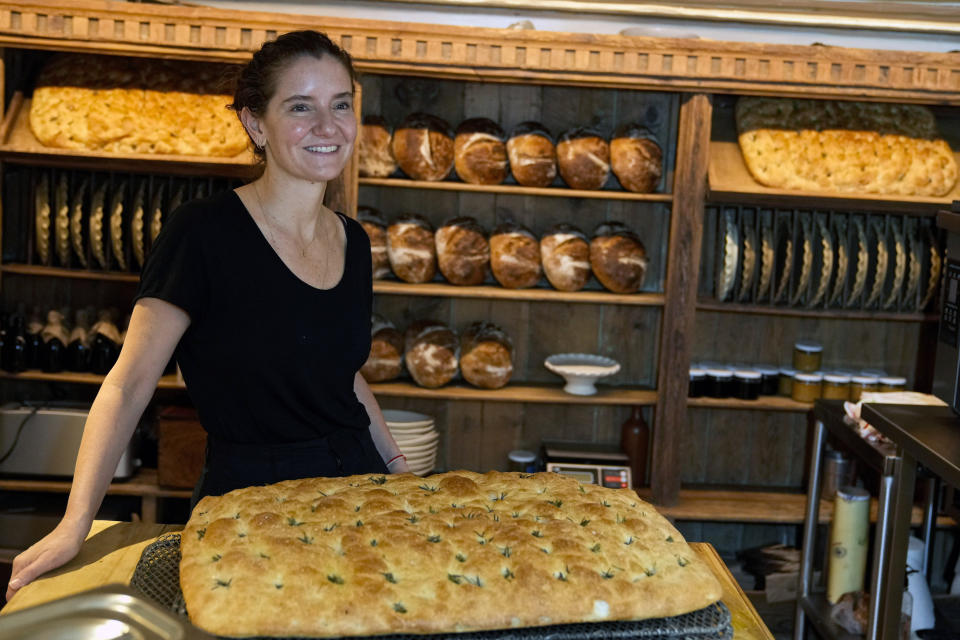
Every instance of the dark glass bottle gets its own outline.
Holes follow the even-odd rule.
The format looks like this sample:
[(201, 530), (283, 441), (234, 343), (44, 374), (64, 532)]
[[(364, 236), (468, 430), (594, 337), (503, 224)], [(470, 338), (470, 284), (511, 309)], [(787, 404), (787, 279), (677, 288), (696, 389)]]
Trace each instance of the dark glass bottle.
[(98, 332), (92, 341), (91, 350), (91, 371), (96, 374), (105, 375), (109, 372), (119, 355), (119, 349), (115, 342)]
[(41, 367), (44, 372), (49, 373), (58, 373), (63, 371), (65, 367), (66, 353), (66, 347), (60, 339), (56, 337), (52, 337), (43, 344), (41, 359)]
[(66, 367), (71, 371), (78, 372), (88, 372), (91, 368), (91, 349), (82, 338), (75, 338), (67, 347)]
[(631, 412), (631, 416), (621, 425), (621, 449), (629, 457), (631, 469), (633, 487), (645, 487), (650, 434), (650, 430), (642, 415), (641, 407), (633, 406)]
[(35, 370), (41, 368), (41, 359), (44, 345), (41, 333), (28, 331), (26, 335), (26, 344), (25, 365), (27, 370)]
[(5, 371), (12, 373), (18, 373), (26, 370), (26, 341), (23, 315), (15, 314), (10, 317), (7, 331), (4, 339), (2, 356), (0, 360)]

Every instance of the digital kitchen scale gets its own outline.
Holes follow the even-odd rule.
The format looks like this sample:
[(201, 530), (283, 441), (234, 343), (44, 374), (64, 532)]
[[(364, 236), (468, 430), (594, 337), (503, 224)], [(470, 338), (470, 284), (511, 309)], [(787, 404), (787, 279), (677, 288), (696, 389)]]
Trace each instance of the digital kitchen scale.
[(628, 457), (615, 445), (573, 442), (556, 442), (544, 441), (541, 446), (541, 458), (544, 462), (546, 471), (559, 473), (570, 476), (581, 482), (612, 488), (630, 488), (632, 484), (632, 475)]

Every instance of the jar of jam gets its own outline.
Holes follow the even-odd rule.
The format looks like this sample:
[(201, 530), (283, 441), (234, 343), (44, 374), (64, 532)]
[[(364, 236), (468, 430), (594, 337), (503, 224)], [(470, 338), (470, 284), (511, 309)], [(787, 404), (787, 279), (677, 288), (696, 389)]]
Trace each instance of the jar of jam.
[(873, 392), (878, 391), (879, 383), (879, 377), (862, 376), (855, 376), (851, 378), (849, 399), (853, 402), (858, 402), (864, 392)]
[(878, 391), (883, 392), (889, 392), (904, 391), (906, 388), (906, 377), (891, 376), (889, 377), (883, 377), (879, 378), (879, 386)]
[(760, 394), (766, 396), (773, 396), (777, 395), (779, 386), (779, 369), (771, 365), (758, 365), (753, 369), (762, 375), (761, 389)]
[(823, 377), (820, 373), (796, 373), (793, 381), (792, 392), (792, 399), (798, 402), (804, 402), (809, 403), (821, 397)]
[(796, 370), (790, 367), (782, 367), (779, 369), (778, 384), (778, 390), (777, 395), (788, 397), (792, 397), (792, 387)]
[(706, 371), (706, 395), (713, 398), (728, 398), (734, 395), (734, 389), (733, 370), (719, 368), (717, 369), (710, 369)]
[(761, 395), (762, 381), (762, 375), (759, 371), (751, 370), (737, 370), (734, 372), (735, 394), (737, 398), (748, 400), (755, 400)]
[(827, 399), (848, 400), (850, 393), (850, 387), (851, 377), (843, 374), (832, 373), (823, 375), (822, 397)]
[(688, 396), (692, 398), (702, 397), (706, 394), (707, 386), (707, 376), (705, 370), (697, 367), (691, 367), (689, 373), (689, 383)]
[(821, 344), (811, 341), (799, 341), (794, 344), (793, 359), (793, 367), (800, 372), (813, 372), (819, 369), (821, 365), (823, 348)]

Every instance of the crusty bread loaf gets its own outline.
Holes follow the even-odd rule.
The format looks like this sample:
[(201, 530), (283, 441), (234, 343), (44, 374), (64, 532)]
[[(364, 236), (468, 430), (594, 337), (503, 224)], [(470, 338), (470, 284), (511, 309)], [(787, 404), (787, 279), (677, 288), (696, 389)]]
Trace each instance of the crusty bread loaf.
[(447, 122), (433, 115), (422, 113), (410, 114), (395, 130), (392, 140), (393, 155), (402, 171), (412, 179), (427, 181), (441, 181), (450, 174), (454, 163), (454, 138), (452, 130)]
[(507, 175), (507, 155), (503, 131), (498, 124), (487, 118), (474, 118), (463, 121), (456, 129), (454, 143), (455, 169), (459, 178), (464, 181), (473, 184), (495, 185), (503, 182)]
[(191, 155), (221, 157), (235, 156), (248, 148), (248, 138), (236, 115), (225, 107), (232, 102), (232, 95), (210, 92), (232, 68), (223, 64), (71, 53), (56, 56), (46, 63), (39, 75), (33, 93), (29, 116), (31, 131), (43, 145), (62, 148), (121, 153)]
[(573, 189), (595, 190), (603, 188), (608, 178), (610, 170), (610, 153), (608, 141), (596, 130), (589, 128), (576, 128), (567, 131), (562, 135), (557, 145), (557, 161), (560, 174), (564, 182)]
[(468, 326), (462, 333), (460, 347), (460, 369), (464, 380), (477, 387), (487, 389), (497, 389), (507, 385), (513, 373), (513, 364), (512, 360), (513, 346), (509, 337), (500, 327), (488, 322), (475, 322)]
[(528, 121), (515, 126), (506, 144), (511, 172), (516, 181), (523, 186), (536, 187), (546, 187), (553, 182), (557, 174), (556, 150), (553, 138), (548, 129), (538, 122)]
[(435, 236), (438, 267), (444, 278), (453, 285), (480, 285), (485, 279), (490, 265), (490, 248), (485, 231), (473, 217), (461, 216), (447, 221), (437, 230)]
[(358, 210), (358, 218), (369, 238), (371, 247), (372, 275), (373, 279), (382, 279), (391, 275), (391, 270), (387, 247), (387, 227), (386, 222), (378, 210), (372, 207), (360, 206)]
[(735, 110), (739, 143), (747, 169), (757, 181), (768, 187), (808, 191), (942, 197), (951, 192), (957, 180), (958, 170), (953, 152), (937, 131), (935, 118), (930, 110), (923, 106), (880, 103), (748, 97), (739, 99)]
[(542, 266), (547, 279), (554, 288), (563, 291), (577, 291), (583, 288), (591, 277), (590, 244), (584, 233), (576, 227), (565, 223), (561, 223), (553, 227), (542, 236), (540, 244)]
[(403, 281), (411, 283), (420, 283), (432, 280), (436, 272), (436, 253), (433, 227), (425, 218), (417, 214), (404, 214), (396, 218), (387, 228), (387, 252), (391, 268), (395, 275)]
[(181, 535), (180, 582), (192, 624), (219, 636), (369, 636), (400, 634), (447, 634), (484, 629), (511, 629), (568, 623), (655, 618), (678, 615), (707, 607), (722, 597), (722, 589), (710, 569), (671, 524), (632, 490), (603, 488), (556, 473), (533, 474), (457, 471), (423, 478), (410, 474), (303, 479), (237, 490), (222, 496), (204, 497), (194, 509)]
[(361, 374), (367, 382), (383, 382), (397, 378), (402, 370), (404, 345), (403, 336), (392, 323), (381, 316), (375, 314), (372, 319), (371, 326), (371, 349), (367, 360), (360, 370)]
[(652, 132), (645, 127), (632, 123), (627, 123), (617, 128), (610, 141), (611, 167), (622, 187), (632, 192), (647, 193), (654, 191), (660, 183), (662, 172), (662, 151)]
[(438, 388), (448, 383), (457, 375), (459, 358), (459, 344), (455, 332), (440, 321), (428, 320), (417, 320), (409, 326), (404, 334), (405, 352), (404, 358), (407, 369), (417, 384), (427, 388)]
[(537, 238), (526, 227), (513, 223), (503, 223), (495, 229), (490, 238), (491, 268), (494, 277), (503, 287), (513, 289), (533, 287), (539, 282), (541, 275), (540, 244)]
[(388, 177), (397, 170), (397, 164), (393, 156), (392, 143), (392, 135), (389, 125), (384, 118), (376, 115), (367, 115), (363, 117), (357, 141), (358, 155), (358, 170), (360, 176), (369, 177)]
[(599, 225), (594, 231), (590, 246), (590, 261), (593, 272), (604, 287), (616, 293), (633, 293), (639, 290), (643, 283), (647, 265), (646, 251), (638, 236), (623, 224), (619, 222), (607, 222)]

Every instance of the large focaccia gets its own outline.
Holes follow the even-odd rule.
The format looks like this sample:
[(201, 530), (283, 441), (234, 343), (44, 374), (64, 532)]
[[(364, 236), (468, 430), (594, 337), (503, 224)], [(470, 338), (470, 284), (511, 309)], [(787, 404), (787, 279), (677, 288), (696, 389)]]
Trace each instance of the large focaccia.
[(233, 98), (214, 89), (224, 79), (228, 67), (220, 64), (126, 58), (111, 56), (71, 54), (53, 58), (41, 71), (34, 89), (29, 117), (31, 130), (42, 145), (62, 148), (123, 153), (168, 154), (232, 157), (247, 149), (247, 138), (235, 114), (226, 108)]
[(939, 197), (949, 194), (957, 180), (958, 168), (951, 148), (939, 135), (933, 113), (924, 106), (815, 100), (746, 97), (737, 100), (736, 121), (741, 151), (748, 170), (757, 181), (768, 187), (796, 190)]
[(458, 471), (421, 478), (410, 474), (306, 479), (237, 490), (220, 497), (206, 497), (197, 504), (182, 534), (181, 586), (192, 623), (213, 633), (231, 636), (326, 636), (445, 632), (671, 616), (703, 608), (720, 599), (721, 586), (680, 535), (656, 510), (629, 490), (614, 490), (583, 484), (560, 474), (477, 473)]

